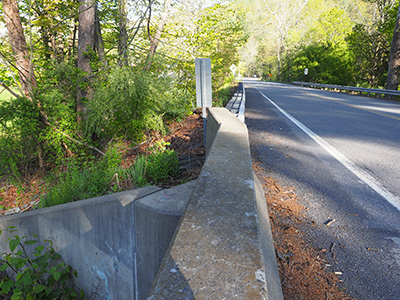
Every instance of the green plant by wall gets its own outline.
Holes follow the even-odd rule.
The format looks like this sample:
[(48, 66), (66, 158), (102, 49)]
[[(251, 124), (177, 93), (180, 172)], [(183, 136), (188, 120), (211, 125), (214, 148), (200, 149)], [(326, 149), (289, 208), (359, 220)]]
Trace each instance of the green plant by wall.
[(116, 148), (112, 147), (106, 152), (106, 156), (100, 160), (96, 161), (92, 159), (86, 159), (80, 162), (78, 159), (65, 160), (66, 171), (59, 174), (54, 174), (53, 179), (56, 183), (47, 193), (43, 198), (41, 202), (44, 207), (47, 207), (70, 202), (100, 196), (105, 194), (110, 191), (117, 192), (119, 187), (113, 189), (113, 178), (120, 177), (121, 170), (120, 169), (121, 157)]
[(179, 164), (177, 155), (175, 151), (166, 147), (170, 144), (160, 139), (151, 149), (151, 153), (147, 156), (141, 155), (136, 158), (134, 165), (129, 168), (125, 171), (125, 177), (131, 181), (135, 187), (142, 187), (151, 183), (156, 184), (161, 184), (171, 178), (177, 177), (179, 172)]
[(0, 107), (0, 176), (5, 175), (18, 178), (21, 172), (30, 169), (34, 160), (37, 156), (38, 143), (40, 130), (39, 127), (39, 112), (37, 106), (33, 102), (21, 97), (9, 102), (3, 103)]
[(148, 182), (146, 178), (146, 174), (147, 160), (145, 156), (141, 155), (136, 158), (133, 166), (132, 166), (126, 170), (125, 175), (126, 178), (131, 180), (132, 184), (136, 187), (141, 187), (145, 186), (149, 183)]
[(66, 171), (59, 174), (54, 174), (53, 179), (56, 183), (41, 200), (42, 206), (47, 207), (100, 196), (110, 193), (117, 192), (121, 190), (119, 182), (130, 181), (131, 184), (126, 186), (141, 187), (145, 186), (151, 183), (157, 185), (167, 181), (172, 177), (177, 177), (179, 172), (179, 164), (177, 155), (173, 150), (166, 148), (169, 144), (162, 140), (157, 142), (151, 149), (151, 153), (147, 156), (143, 155), (137, 157), (134, 164), (129, 168), (124, 170), (120, 167), (121, 159), (121, 154), (117, 151), (116, 147), (111, 148), (106, 152), (106, 156), (97, 161), (93, 160), (85, 160), (81, 162), (75, 159), (65, 161)]
[[(0, 294), (3, 299), (19, 300), (76, 299), (84, 299), (83, 292), (78, 293), (70, 287), (72, 277), (77, 275), (70, 266), (60, 261), (61, 256), (54, 251), (51, 241), (46, 241), (47, 246), (39, 245), (37, 240), (26, 237), (19, 237), (16, 233), (17, 229), (13, 226), (9, 226), (8, 230), (12, 236), (7, 240), (11, 252), (5, 252), (1, 254), (0, 263), (0, 271), (3, 275), (0, 278)], [(36, 245), (37, 245), (30, 254), (27, 249), (31, 249)], [(5, 271), (8, 271), (6, 276)], [(0, 236), (2, 231), (0, 229)]]
[(181, 115), (184, 115), (188, 110), (187, 100), (174, 85), (171, 78), (165, 77), (160, 77), (149, 72), (138, 71), (133, 68), (127, 67), (115, 67), (98, 79), (92, 100), (87, 103), (88, 114), (86, 122), (86, 136), (91, 137), (95, 135), (101, 139), (110, 139), (114, 137), (121, 137), (131, 139), (139, 139), (152, 130), (165, 133), (164, 120)]
[(165, 181), (172, 176), (173, 177), (178, 176), (178, 164), (179, 164), (176, 152), (166, 147), (170, 144), (161, 140), (156, 143), (151, 150), (151, 154), (147, 158), (147, 178), (155, 184), (158, 184)]
[(217, 107), (225, 107), (226, 105), (232, 97), (234, 92), (237, 88), (237, 81), (236, 81), (234, 76), (233, 75), (225, 78), (223, 85), (219, 88), (213, 92), (213, 105)]

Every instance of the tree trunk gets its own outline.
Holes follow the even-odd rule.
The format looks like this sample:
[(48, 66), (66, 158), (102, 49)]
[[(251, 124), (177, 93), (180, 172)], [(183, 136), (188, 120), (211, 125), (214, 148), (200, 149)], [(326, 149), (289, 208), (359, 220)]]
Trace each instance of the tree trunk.
[(16, 0), (2, 0), (3, 5), (4, 17), (6, 23), (9, 39), (15, 58), (16, 62), (16, 66), (20, 79), (21, 86), (26, 96), (32, 95), (33, 90), (37, 85), (31, 61), (23, 29), (19, 12), (18, 4)]
[(77, 104), (78, 122), (82, 122), (86, 116), (86, 108), (83, 101), (91, 96), (91, 89), (88, 78), (92, 72), (90, 64), (90, 56), (88, 52), (94, 51), (95, 31), (95, 21), (96, 9), (95, 0), (81, 0), (79, 10), (79, 21), (78, 52), (78, 67), (83, 73), (83, 74), (79, 82), (77, 96)]
[(158, 47), (162, 32), (164, 28), (171, 4), (172, 0), (165, 0), (163, 12), (161, 14), (157, 29), (155, 33), (153, 38), (150, 37), (150, 41), (151, 43), (148, 55), (146, 60), (147, 62), (145, 69), (150, 69), (150, 68), (152, 64), (152, 60), (157, 48)]
[(127, 0), (119, 0), (119, 16), (118, 20), (119, 24), (119, 34), (118, 47), (118, 51), (119, 59), (122, 65), (127, 65), (128, 63), (128, 55), (127, 51), (128, 41), (128, 37), (126, 28), (127, 22), (126, 1)]
[(78, 27), (76, 25), (77, 18), (75, 18), (71, 20), (70, 31), (70, 38), (68, 54), (69, 59), (72, 59), (76, 54), (76, 47), (75, 49), (76, 41), (77, 31)]
[(398, 90), (399, 79), (400, 59), (400, 5), (399, 7), (395, 27), (391, 44), (388, 73), (387, 84), (386, 88), (392, 90)]
[(104, 48), (104, 45), (101, 32), (100, 21), (98, 15), (98, 8), (96, 4), (95, 11), (95, 26), (94, 47), (95, 51), (97, 51), (99, 58), (99, 60), (104, 64), (102, 65), (107, 65), (106, 56)]

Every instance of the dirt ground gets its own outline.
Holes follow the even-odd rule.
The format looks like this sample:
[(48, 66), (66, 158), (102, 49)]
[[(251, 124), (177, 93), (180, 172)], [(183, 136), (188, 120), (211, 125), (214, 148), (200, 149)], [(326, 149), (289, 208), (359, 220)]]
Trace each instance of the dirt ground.
[(280, 276), (285, 299), (296, 300), (304, 299), (321, 300), (349, 300), (353, 298), (347, 296), (344, 289), (341, 285), (340, 274), (336, 274), (329, 270), (330, 265), (324, 258), (325, 254), (330, 250), (324, 249), (315, 249), (308, 242), (307, 236), (300, 229), (309, 223), (304, 215), (304, 207), (298, 203), (298, 197), (293, 188), (283, 186), (273, 178), (264, 176), (264, 171), (257, 163), (253, 163), (253, 169), (262, 183), (268, 207), (271, 226), (275, 247)]
[[(283, 186), (273, 178), (264, 176), (264, 172), (258, 164), (254, 163), (253, 168), (258, 177), (262, 181), (266, 198), (275, 245), (279, 270), (285, 299), (295, 300), (299, 299), (312, 300), (331, 300), (335, 299), (346, 300), (352, 299), (346, 295), (340, 283), (340, 274), (335, 274), (330, 271), (328, 263), (323, 257), (328, 250), (324, 249), (315, 249), (307, 242), (307, 236), (298, 228), (303, 228), (307, 224), (304, 214), (304, 208), (297, 202), (298, 198), (294, 189)], [(178, 154), (181, 172), (179, 178), (173, 179), (164, 185), (166, 187), (171, 186), (197, 178), (200, 173), (205, 157), (205, 151), (203, 145), (203, 136), (202, 119), (198, 112), (187, 117), (185, 122), (169, 124), (169, 134), (163, 138)], [(41, 194), (48, 188), (42, 175), (38, 174), (24, 180), (19, 186), (4, 185), (0, 187), (0, 211), (5, 209), (16, 208), (22, 211), (28, 210), (39, 201)], [(138, 154), (145, 153), (148, 149), (159, 137), (154, 137), (140, 145), (125, 151), (123, 165), (129, 166)]]

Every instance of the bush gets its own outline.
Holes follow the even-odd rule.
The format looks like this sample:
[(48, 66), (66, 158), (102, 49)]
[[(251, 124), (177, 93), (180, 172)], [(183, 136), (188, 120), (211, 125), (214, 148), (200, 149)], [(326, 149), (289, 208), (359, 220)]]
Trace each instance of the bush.
[(125, 170), (120, 168), (121, 159), (120, 155), (115, 147), (108, 150), (105, 157), (98, 161), (91, 160), (87, 160), (81, 163), (76, 159), (71, 159), (66, 161), (66, 170), (58, 175), (54, 175), (53, 179), (56, 183), (41, 200), (42, 206), (47, 207), (79, 200), (91, 198), (114, 192), (120, 191), (120, 182), (126, 181), (130, 181), (132, 187), (142, 187), (148, 185), (149, 183), (158, 184), (165, 182), (169, 179), (178, 175), (178, 161), (177, 154), (172, 150), (167, 148), (168, 144), (161, 140), (152, 147), (151, 152), (148, 156), (141, 155), (136, 158), (134, 165)]
[(94, 92), (93, 99), (87, 103), (88, 115), (86, 126), (86, 135), (88, 138), (94, 136), (104, 139), (110, 139), (114, 137), (122, 137), (132, 139), (140, 139), (146, 133), (152, 130), (156, 131), (165, 132), (164, 123), (164, 118), (176, 117), (180, 115), (184, 115), (187, 111), (188, 106), (185, 98), (174, 86), (170, 78), (157, 76), (148, 72), (138, 72), (132, 68), (128, 67), (114, 68), (103, 78), (99, 79)]
[(237, 88), (237, 82), (235, 81), (235, 77), (232, 75), (231, 77), (227, 77), (225, 80), (223, 85), (214, 92), (213, 102), (216, 107), (225, 107), (232, 97)]
[(146, 174), (147, 160), (145, 156), (138, 156), (135, 160), (134, 165), (127, 169), (125, 173), (126, 178), (131, 180), (132, 184), (137, 187), (141, 187), (145, 186), (149, 183), (148, 182), (146, 178)]
[(151, 149), (151, 153), (147, 156), (142, 155), (137, 157), (133, 166), (126, 170), (125, 175), (126, 178), (131, 180), (134, 186), (138, 187), (142, 187), (150, 183), (156, 184), (160, 184), (165, 182), (172, 177), (178, 176), (179, 170), (178, 166), (179, 164), (177, 154), (173, 150), (166, 148), (169, 144), (161, 140), (156, 143)]
[(71, 267), (60, 261), (62, 257), (54, 251), (51, 241), (47, 241), (47, 246), (40, 245), (36, 246), (32, 252), (28, 254), (27, 248), (38, 244), (38, 240), (25, 237), (20, 237), (14, 233), (18, 230), (13, 226), (7, 227), (12, 236), (8, 240), (11, 253), (4, 252), (1, 256), (0, 261), (0, 272), (8, 271), (9, 276), (5, 275), (0, 280), (0, 295), (5, 299), (17, 300), (42, 299), (82, 299), (84, 296), (82, 291), (80, 295), (74, 290), (68, 286), (73, 276), (77, 276), (76, 271), (73, 271)]
[(147, 157), (147, 178), (155, 184), (160, 184), (158, 183), (164, 182), (171, 177), (174, 177), (178, 175), (178, 161), (177, 154), (172, 150), (167, 148), (168, 144), (163, 141), (159, 141), (152, 149), (152, 153)]
[(57, 183), (44, 197), (41, 202), (43, 207), (47, 207), (70, 202), (100, 196), (105, 194), (110, 190), (114, 192), (118, 191), (118, 186), (115, 188), (112, 183), (114, 176), (118, 176), (121, 171), (119, 167), (121, 160), (120, 154), (118, 153), (116, 148), (111, 148), (101, 160), (97, 161), (91, 160), (87, 160), (81, 163), (76, 159), (71, 159), (66, 161), (67, 170), (58, 175), (54, 175), (54, 179)]
[(40, 144), (40, 127), (39, 112), (37, 104), (23, 97), (4, 103), (0, 107), (0, 176), (10, 176), (15, 178), (19, 177), (21, 173), (26, 173), (32, 168), (37, 167), (38, 161), (38, 148)]
[[(136, 142), (141, 141), (152, 131), (165, 132), (165, 122), (171, 119), (179, 119), (190, 111), (190, 105), (186, 97), (186, 93), (178, 89), (172, 78), (166, 75), (155, 74), (148, 72), (138, 71), (130, 67), (116, 67), (105, 73), (98, 73), (91, 84), (93, 89), (92, 99), (86, 101), (87, 115), (85, 121), (78, 124), (77, 120), (76, 105), (77, 79), (79, 75), (78, 69), (70, 62), (59, 64), (49, 63), (32, 100), (22, 97), (5, 102), (0, 105), (0, 176), (19, 178), (23, 175), (37, 170), (39, 166), (62, 165), (67, 157), (86, 157), (92, 154), (87, 145), (99, 147), (106, 144), (113, 139), (128, 139)], [(76, 170), (69, 165), (73, 172), (72, 176), (76, 176)], [(93, 165), (89, 164), (89, 168), (94, 169)]]
[(39, 82), (39, 86), (35, 91), (35, 95), (30, 99), (23, 97), (13, 99), (0, 105), (0, 175), (17, 178), (28, 173), (36, 171), (41, 162), (46, 163), (59, 162), (69, 154), (78, 152), (82, 147), (66, 138), (66, 134), (80, 141), (79, 133), (75, 110), (76, 106), (76, 68), (71, 64), (59, 64), (55, 65), (49, 65), (43, 77), (43, 82)]

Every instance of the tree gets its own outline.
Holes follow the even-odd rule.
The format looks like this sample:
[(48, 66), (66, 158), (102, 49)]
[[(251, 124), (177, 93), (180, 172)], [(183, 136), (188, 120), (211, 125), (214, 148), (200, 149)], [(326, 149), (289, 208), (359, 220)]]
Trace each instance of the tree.
[[(146, 61), (147, 61), (147, 66), (146, 64), (145, 69), (150, 69), (150, 68), (152, 64), (152, 60), (157, 48), (160, 41), (161, 35), (165, 25), (167, 19), (171, 4), (172, 0), (165, 0), (164, 7), (163, 11), (162, 11), (158, 25), (155, 33), (153, 37), (151, 37), (150, 32), (150, 26), (148, 23), (148, 33), (150, 41), (150, 47)], [(150, 16), (149, 18), (149, 23), (150, 21)]]
[(178, 10), (169, 27), (168, 35), (174, 37), (174, 40), (170, 40), (169, 43), (171, 54), (178, 60), (185, 60), (193, 67), (193, 62), (196, 57), (210, 57), (211, 59), (215, 83), (221, 80), (223, 81), (226, 74), (230, 74), (229, 66), (233, 63), (237, 64), (239, 60), (238, 49), (245, 42), (246, 36), (244, 30), (244, 25), (240, 16), (226, 5), (220, 5), (219, 4), (203, 9), (193, 9), (189, 14)]
[(392, 40), (389, 60), (389, 64), (386, 88), (392, 90), (398, 90), (399, 81), (400, 61), (400, 7), (399, 5), (393, 36)]
[(86, 115), (86, 107), (84, 103), (85, 98), (90, 97), (91, 89), (89, 82), (89, 76), (92, 72), (90, 64), (90, 54), (93, 54), (95, 45), (96, 12), (96, 5), (95, 0), (81, 0), (79, 8), (79, 20), (78, 53), (78, 67), (83, 73), (78, 87), (77, 100), (77, 104), (78, 122), (82, 122)]
[(127, 27), (126, 29), (127, 23), (127, 9), (126, 4), (127, 6), (126, 0), (119, 0), (118, 5), (118, 19), (119, 27), (118, 50), (118, 54), (121, 61), (123, 65), (127, 65), (128, 63), (128, 54), (127, 52), (128, 40)]
[(287, 45), (287, 40), (289, 32), (296, 26), (304, 8), (306, 7), (308, 0), (300, 0), (292, 1), (288, 0), (284, 1), (280, 1), (276, 3), (272, 6), (269, 1), (263, 0), (266, 7), (266, 10), (269, 14), (273, 24), (276, 28), (278, 34), (278, 38), (276, 48), (277, 57), (278, 63), (278, 67), (277, 72), (279, 77), (281, 61), (282, 54), (285, 52)]
[(32, 62), (30, 56), (23, 29), (20, 16), (18, 4), (16, 0), (2, 0), (3, 5), (4, 17), (6, 23), (9, 39), (13, 53), (14, 53), (16, 65), (15, 66), (18, 72), (21, 85), (22, 89), (26, 96), (32, 96), (33, 92), (33, 89), (37, 87), (36, 79), (33, 70)]

